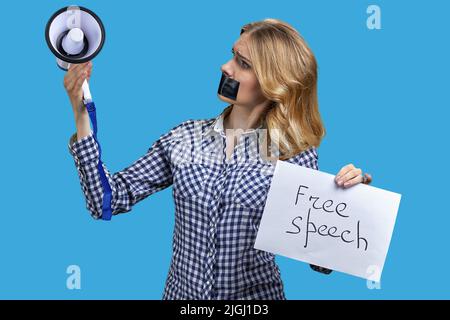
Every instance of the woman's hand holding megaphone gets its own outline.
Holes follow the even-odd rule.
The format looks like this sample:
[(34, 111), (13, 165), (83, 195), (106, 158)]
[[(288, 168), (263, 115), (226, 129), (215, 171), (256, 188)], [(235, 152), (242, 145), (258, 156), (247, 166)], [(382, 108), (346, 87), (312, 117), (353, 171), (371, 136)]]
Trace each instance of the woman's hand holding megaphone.
[(83, 92), (82, 87), (84, 80), (89, 81), (92, 70), (92, 62), (90, 61), (82, 64), (71, 64), (64, 78), (64, 85), (70, 100), (74, 114), (77, 131), (77, 139), (79, 140), (84, 137), (89, 135), (91, 131), (90, 124), (89, 115), (83, 103)]

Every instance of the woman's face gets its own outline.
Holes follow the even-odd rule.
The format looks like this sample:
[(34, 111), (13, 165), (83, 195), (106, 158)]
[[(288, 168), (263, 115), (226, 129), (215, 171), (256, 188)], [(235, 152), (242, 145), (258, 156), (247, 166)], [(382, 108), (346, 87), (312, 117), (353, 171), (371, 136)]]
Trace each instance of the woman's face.
[(239, 88), (236, 100), (232, 100), (219, 94), (218, 98), (226, 102), (243, 106), (253, 107), (254, 106), (263, 103), (266, 99), (262, 93), (257, 79), (252, 67), (252, 63), (249, 59), (248, 51), (246, 42), (247, 34), (243, 33), (231, 49), (233, 56), (228, 62), (221, 66), (221, 71), (227, 76), (239, 82)]

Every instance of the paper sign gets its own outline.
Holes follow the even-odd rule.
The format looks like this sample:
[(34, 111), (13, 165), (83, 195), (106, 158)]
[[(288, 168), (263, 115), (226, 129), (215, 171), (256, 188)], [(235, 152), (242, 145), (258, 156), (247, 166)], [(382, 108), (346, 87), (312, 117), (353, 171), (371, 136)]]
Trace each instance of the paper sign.
[(402, 195), (360, 183), (347, 189), (336, 186), (333, 175), (282, 161), (277, 162), (254, 247), (258, 249), (281, 255), (319, 266), (379, 282), (388, 250), (400, 202)]

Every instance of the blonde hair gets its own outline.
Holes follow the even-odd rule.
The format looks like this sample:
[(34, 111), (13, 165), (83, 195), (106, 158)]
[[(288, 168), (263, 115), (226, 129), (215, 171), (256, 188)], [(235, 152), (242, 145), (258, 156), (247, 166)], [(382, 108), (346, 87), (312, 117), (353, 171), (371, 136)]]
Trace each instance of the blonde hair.
[(285, 160), (313, 146), (318, 147), (325, 134), (325, 129), (322, 122), (318, 107), (317, 88), (317, 65), (315, 57), (300, 34), (291, 25), (276, 19), (267, 19), (247, 24), (242, 27), (241, 32), (248, 34), (248, 43), (249, 57), (252, 62), (253, 69), (259, 82), (263, 95), (273, 103), (264, 115), (270, 139), (279, 143), (279, 159)]

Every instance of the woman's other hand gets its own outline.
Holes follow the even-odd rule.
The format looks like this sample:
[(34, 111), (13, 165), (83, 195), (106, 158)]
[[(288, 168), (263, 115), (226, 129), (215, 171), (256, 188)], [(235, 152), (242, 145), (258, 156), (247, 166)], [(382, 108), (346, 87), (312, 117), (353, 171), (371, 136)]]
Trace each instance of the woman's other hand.
[(372, 181), (372, 176), (366, 172), (363, 176), (362, 170), (360, 168), (356, 168), (353, 164), (348, 164), (341, 169), (335, 177), (335, 181), (337, 185), (344, 188), (348, 188), (357, 184), (361, 183), (370, 184)]
[(83, 95), (82, 85), (85, 80), (89, 81), (91, 75), (92, 69), (92, 62), (87, 62), (80, 64), (74, 64), (70, 65), (69, 69), (65, 75), (64, 80), (64, 86), (67, 92), (70, 101), (72, 105), (73, 112), (77, 117), (79, 113), (86, 112), (84, 107), (82, 103)]

